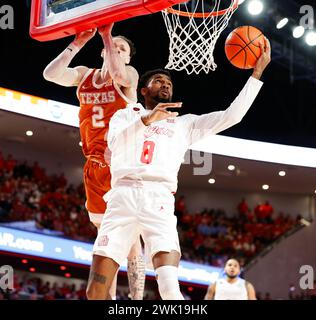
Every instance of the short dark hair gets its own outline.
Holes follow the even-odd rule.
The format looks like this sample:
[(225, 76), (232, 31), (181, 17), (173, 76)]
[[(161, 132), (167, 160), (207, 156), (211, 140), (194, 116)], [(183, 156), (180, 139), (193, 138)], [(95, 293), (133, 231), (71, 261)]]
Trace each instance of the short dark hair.
[(240, 263), (238, 259), (234, 257), (231, 257), (228, 259), (227, 260), (225, 263), (225, 268), (226, 266), (228, 262), (228, 261), (233, 260), (237, 262), (239, 266), (240, 269), (241, 267)]
[(154, 69), (156, 70), (151, 70), (144, 73), (140, 78), (138, 83), (137, 92), (138, 100), (143, 103), (144, 101), (143, 97), (141, 93), (141, 89), (147, 86), (152, 77), (157, 74), (163, 74), (167, 76), (172, 80), (172, 78), (170, 72), (164, 69)]
[(124, 36), (120, 35), (116, 35), (118, 36), (114, 36), (114, 38), (120, 38), (127, 42), (129, 44), (130, 50), (130, 58), (132, 58), (136, 53), (136, 49), (134, 43), (129, 39)]

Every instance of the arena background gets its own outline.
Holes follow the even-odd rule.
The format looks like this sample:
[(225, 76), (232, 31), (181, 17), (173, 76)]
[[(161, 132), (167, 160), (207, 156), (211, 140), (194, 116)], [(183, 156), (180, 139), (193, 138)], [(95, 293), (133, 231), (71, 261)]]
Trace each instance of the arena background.
[[(284, 299), (309, 299), (312, 295), (311, 290), (301, 290), (299, 285), (301, 265), (311, 265), (315, 270), (316, 250), (313, 245), (316, 239), (315, 210), (315, 166), (306, 164), (294, 165), (254, 160), (214, 153), (212, 160), (213, 168), (211, 176), (193, 176), (193, 164), (183, 166), (179, 175), (179, 189), (176, 197), (184, 196), (185, 209), (180, 201), (179, 216), (192, 215), (203, 212), (207, 226), (229, 225), (243, 231), (247, 222), (242, 219), (237, 207), (243, 197), (253, 213), (257, 205), (269, 201), (273, 208), (273, 216), (261, 223), (274, 226), (285, 222), (279, 218), (281, 212), (288, 217), (289, 228), (278, 232), (275, 238), (259, 240), (260, 250), (244, 258), (244, 276), (253, 283), (261, 298)], [(226, 59), (224, 53), (224, 41), (230, 31), (238, 25), (252, 25), (260, 28), (272, 42), (272, 61), (263, 78), (265, 84), (255, 103), (240, 124), (224, 132), (224, 136), (309, 148), (313, 156), (316, 146), (315, 108), (316, 58), (315, 47), (308, 47), (303, 39), (293, 39), (290, 28), (299, 23), (301, 15), (299, 11), (302, 5), (313, 5), (312, 1), (263, 1), (265, 5), (263, 13), (258, 16), (248, 15), (246, 0), (234, 15), (229, 26), (219, 40), (215, 52), (218, 68), (214, 73), (187, 76), (184, 72), (172, 72), (175, 85), (175, 100), (185, 103), (182, 112), (200, 114), (226, 108), (238, 93), (251, 72), (234, 69)], [(84, 161), (78, 144), (80, 139), (77, 127), (58, 124), (0, 110), (0, 151), (6, 161), (9, 154), (20, 163), (27, 159), (27, 165), (14, 175), (17, 179), (32, 167), (35, 161), (50, 175), (56, 175), (52, 183), (63, 181), (58, 178), (63, 172), (68, 182), (66, 188), (71, 183), (77, 186), (81, 183), (81, 172)], [(72, 37), (45, 43), (41, 43), (31, 39), (28, 32), (30, 1), (3, 1), (14, 8), (14, 30), (0, 30), (1, 47), (0, 56), (0, 87), (72, 105), (77, 105), (75, 89), (61, 87), (45, 81), (41, 75), (45, 66), (65, 48)], [(85, 298), (82, 292), (88, 273), (88, 265), (67, 261), (54, 260), (1, 248), (0, 265), (13, 265), (18, 281), (24, 289), (13, 297), (18, 299), (45, 298), (43, 294), (31, 294), (39, 290), (35, 283), (55, 282), (65, 293), (54, 294), (54, 298), (71, 298)], [(160, 13), (116, 23), (113, 34), (122, 34), (133, 40), (138, 52), (131, 62), (140, 74), (150, 69), (163, 67), (167, 61), (168, 51), (168, 38)], [(193, 243), (186, 242), (191, 221), (187, 216), (179, 226), (187, 260), (220, 268), (227, 257), (234, 252), (222, 252), (214, 257), (211, 244), (201, 243), (197, 224)], [(73, 61), (73, 65), (101, 66), (101, 38), (97, 35), (80, 52)], [(206, 283), (193, 283), (186, 278), (181, 284), (187, 298), (200, 299), (205, 295)], [(3, 228), (9, 228), (14, 235), (13, 220), (25, 220), (18, 212), (14, 212), (1, 202)], [(11, 194), (5, 191), (6, 176), (2, 170), (0, 189), (1, 198), (6, 193), (5, 203), (12, 203), (20, 187)], [(146, 287), (146, 298), (154, 298), (158, 292), (153, 277), (149, 275)], [(119, 278), (119, 290), (123, 300), (128, 298), (126, 273), (122, 271)], [(282, 15), (290, 18), (289, 25), (280, 30), (275, 29), (276, 22)], [(289, 158), (302, 157), (301, 149), (294, 149), (287, 154)], [(70, 295), (71, 287), (63, 286), (63, 282), (76, 284), (76, 294)], [(277, 174), (281, 169), (287, 172), (286, 176), (282, 178)], [(32, 130), (34, 134), (31, 138), (25, 135), (26, 130)], [(212, 186), (208, 182), (208, 178), (216, 178), (216, 183)], [(269, 190), (261, 190), (264, 183), (271, 185)], [(226, 169), (231, 163), (236, 167), (232, 172)], [(85, 215), (85, 211), (75, 209), (77, 215)], [(1, 294), (5, 298), (12, 298), (12, 295)], [(5, 229), (0, 230), (2, 237)], [(270, 158), (269, 149), (265, 149)], [(207, 283), (213, 279), (204, 279)], [(257, 145), (259, 149), (265, 145)]]

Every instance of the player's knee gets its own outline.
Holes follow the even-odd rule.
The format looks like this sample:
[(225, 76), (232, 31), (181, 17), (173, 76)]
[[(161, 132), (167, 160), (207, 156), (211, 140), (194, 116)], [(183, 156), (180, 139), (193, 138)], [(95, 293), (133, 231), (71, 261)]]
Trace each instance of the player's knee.
[(184, 300), (183, 296), (181, 293), (178, 280), (178, 268), (174, 266), (161, 266), (155, 270), (157, 279), (159, 292), (162, 299), (165, 300)]

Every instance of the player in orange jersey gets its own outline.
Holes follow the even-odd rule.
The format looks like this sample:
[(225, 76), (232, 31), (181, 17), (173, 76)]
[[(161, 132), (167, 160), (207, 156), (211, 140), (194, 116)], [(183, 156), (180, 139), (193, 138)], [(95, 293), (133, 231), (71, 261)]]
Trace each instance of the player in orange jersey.
[[(45, 68), (43, 75), (45, 79), (63, 86), (77, 86), (77, 96), (80, 102), (79, 121), (83, 153), (87, 159), (84, 169), (84, 181), (87, 201), (86, 206), (92, 223), (99, 229), (104, 214), (106, 210), (106, 204), (103, 197), (110, 189), (110, 181), (109, 156), (106, 140), (110, 119), (117, 110), (125, 108), (128, 103), (136, 102), (137, 94), (138, 73), (132, 66), (128, 65), (135, 51), (133, 43), (123, 36), (111, 37), (112, 24), (103, 27), (98, 30), (103, 40), (104, 48), (101, 54), (104, 61), (101, 69), (92, 69), (85, 66), (68, 67), (74, 57), (80, 50), (96, 33), (96, 29), (79, 33), (67, 48)], [(140, 241), (133, 246), (128, 257), (128, 276), (131, 295), (134, 300), (143, 298), (145, 274), (145, 265), (141, 252), (141, 246)], [(116, 288), (116, 278), (111, 287), (110, 295), (114, 299)]]

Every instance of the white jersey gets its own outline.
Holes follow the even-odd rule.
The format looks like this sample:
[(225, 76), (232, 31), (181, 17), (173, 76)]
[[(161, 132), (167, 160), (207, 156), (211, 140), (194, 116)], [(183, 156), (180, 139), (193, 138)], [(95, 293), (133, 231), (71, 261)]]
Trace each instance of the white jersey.
[(246, 282), (244, 279), (238, 278), (237, 277), (237, 281), (233, 283), (229, 283), (226, 279), (220, 279), (216, 281), (215, 293), (214, 300), (248, 300), (248, 294), (246, 286)]
[(108, 145), (112, 153), (111, 158), (111, 171), (112, 179), (111, 184), (114, 188), (119, 180), (132, 180), (156, 182), (163, 184), (173, 192), (177, 190), (177, 175), (185, 154), (190, 145), (208, 136), (214, 135), (240, 122), (254, 101), (262, 86), (262, 82), (252, 77), (251, 76), (238, 96), (233, 102), (228, 109), (199, 116), (190, 114), (153, 123), (146, 127), (141, 120), (141, 116), (148, 114), (150, 111), (144, 109), (141, 104), (129, 104), (126, 109), (119, 110), (112, 118), (110, 122), (108, 136)]

